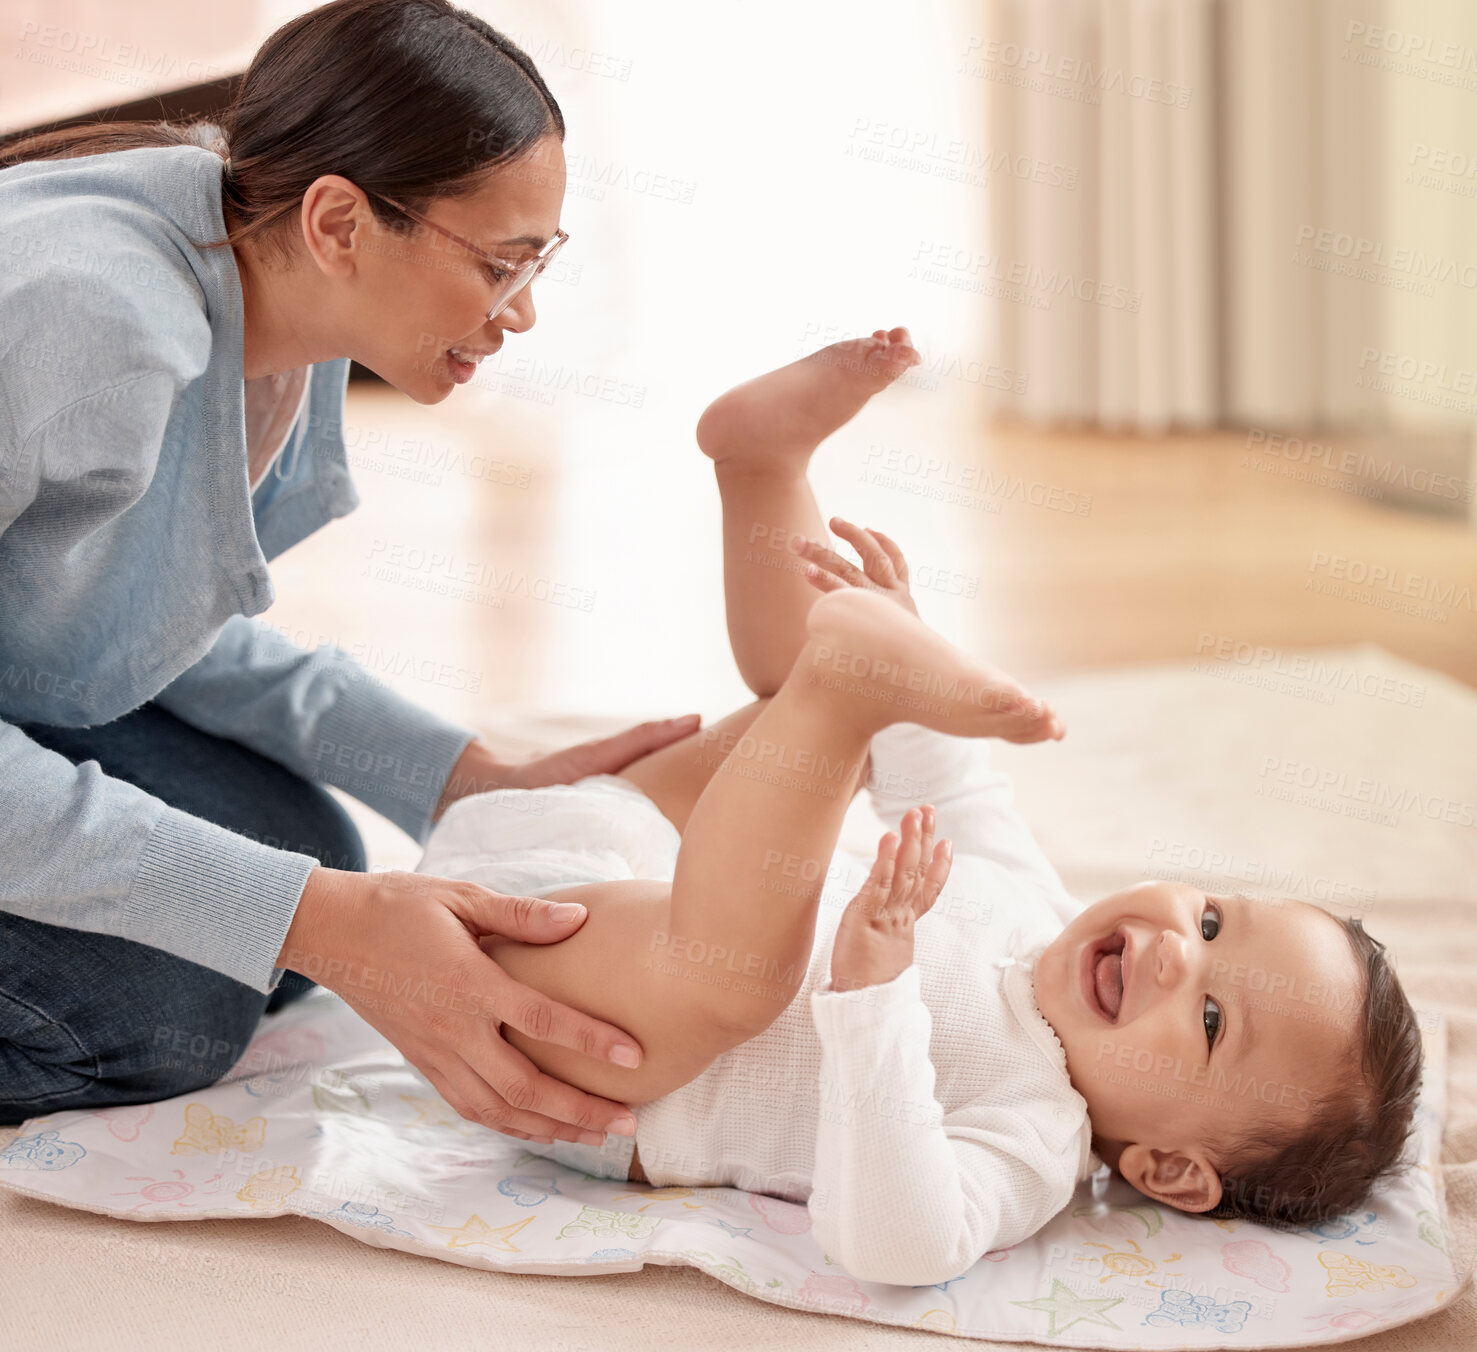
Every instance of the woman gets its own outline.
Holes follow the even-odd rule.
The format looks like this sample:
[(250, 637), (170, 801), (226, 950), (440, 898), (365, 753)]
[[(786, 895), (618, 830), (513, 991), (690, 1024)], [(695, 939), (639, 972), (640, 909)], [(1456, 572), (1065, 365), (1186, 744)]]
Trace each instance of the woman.
[(357, 504), (340, 429), (351, 357), (424, 405), (438, 402), (535, 314), (528, 284), (562, 243), (563, 116), (526, 54), (479, 19), (440, 0), (337, 0), (283, 25), (259, 50), (221, 127), (88, 127), (26, 139), (0, 152), (0, 285), (6, 319), (0, 378), (0, 1123), (69, 1108), (155, 1101), (215, 1082), (240, 1058), (260, 1016), (322, 981), (353, 1000), (343, 954), (374, 954), (404, 996), (393, 1008), (355, 1003), (460, 1113), (514, 1136), (596, 1143), (635, 1126), (624, 1106), (554, 1080), (499, 1036), (499, 1023), (586, 1055), (638, 1065), (641, 1049), (626, 1033), (510, 979), (478, 946), (488, 933), (548, 944), (574, 933), (585, 912), (410, 872), (369, 875), (356, 828), (321, 784), (337, 784), (421, 840), (451, 801), (492, 787), (550, 785), (613, 770), (695, 728), (695, 717), (651, 724), (521, 765), (505, 764), (470, 730), (418, 708), (368, 677), (340, 648), (295, 649), (254, 619), (274, 599), (266, 561)]

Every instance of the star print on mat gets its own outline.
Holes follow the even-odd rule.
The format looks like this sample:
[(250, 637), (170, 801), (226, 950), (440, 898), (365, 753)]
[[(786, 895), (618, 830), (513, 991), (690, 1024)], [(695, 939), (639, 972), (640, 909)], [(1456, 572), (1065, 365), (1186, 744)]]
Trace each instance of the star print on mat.
[(1122, 1302), (1121, 1298), (1084, 1299), (1059, 1280), (1054, 1278), (1050, 1295), (1027, 1301), (1012, 1301), (1011, 1304), (1048, 1313), (1049, 1319), (1048, 1336), (1054, 1336), (1080, 1321), (1102, 1325), (1116, 1329), (1120, 1327), (1105, 1315), (1104, 1311)]

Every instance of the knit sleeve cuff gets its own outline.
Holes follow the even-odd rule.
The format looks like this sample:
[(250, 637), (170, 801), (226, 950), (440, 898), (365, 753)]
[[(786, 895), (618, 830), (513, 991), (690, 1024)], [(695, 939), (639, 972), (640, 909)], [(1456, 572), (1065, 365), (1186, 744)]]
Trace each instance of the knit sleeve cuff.
[(912, 963), (890, 981), (842, 991), (815, 988), (810, 995), (812, 1015), (821, 1036), (840, 1036), (891, 1022), (899, 1012), (915, 1004), (922, 1005), (920, 976), (917, 964)]
[(319, 862), (311, 856), (272, 848), (176, 809), (165, 807), (149, 837), (125, 907), (123, 937), (151, 945), (239, 980), (254, 989), (269, 994), (279, 983), (284, 969), (275, 966), (308, 877)]
[(474, 730), (434, 714), (366, 675), (348, 682), (318, 721), (311, 750), (316, 781), (337, 786), (394, 822), (423, 846), (431, 830), (431, 815), (464, 748), (478, 735)]

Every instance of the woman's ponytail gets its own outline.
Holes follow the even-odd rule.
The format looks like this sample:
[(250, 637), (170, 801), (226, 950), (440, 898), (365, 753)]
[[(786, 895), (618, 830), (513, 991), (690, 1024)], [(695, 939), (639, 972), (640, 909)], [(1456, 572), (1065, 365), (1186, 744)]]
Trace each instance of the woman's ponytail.
[[(547, 135), (564, 136), (564, 118), (528, 54), (480, 18), (443, 0), (333, 0), (278, 27), (257, 50), (229, 108), (217, 122), (84, 124), (22, 138), (0, 146), (0, 169), (16, 163), (150, 147), (200, 144), (228, 161), (222, 182), (222, 210), (229, 227), (225, 238), (198, 246), (214, 249), (258, 236), (282, 238), (312, 181), (333, 173), (420, 210), (436, 199), (472, 193), (482, 172), (519, 157)], [(371, 208), (386, 225), (405, 228), (409, 219), (371, 195)]]

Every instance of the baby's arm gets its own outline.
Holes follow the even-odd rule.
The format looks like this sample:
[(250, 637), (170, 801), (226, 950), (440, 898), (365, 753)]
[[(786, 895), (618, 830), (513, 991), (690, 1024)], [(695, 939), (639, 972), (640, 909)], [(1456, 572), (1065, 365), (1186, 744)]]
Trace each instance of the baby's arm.
[(913, 922), (931, 907), (948, 875), (947, 841), (934, 848), (931, 812), (926, 806), (901, 818), (901, 839), (885, 836), (870, 876), (842, 917), (832, 954), (830, 987), (812, 992), (811, 1006), (822, 1049), (819, 1115), (810, 1210), (816, 1235), (827, 1253), (856, 1279), (924, 1286), (963, 1274), (991, 1248), (1006, 1247), (1035, 1232), (1065, 1201), (1026, 1119), (1009, 1109), (971, 1104), (946, 1121), (933, 1093), (936, 1074), (929, 1055), (931, 1016), (921, 997), (919, 969), (913, 961)]

